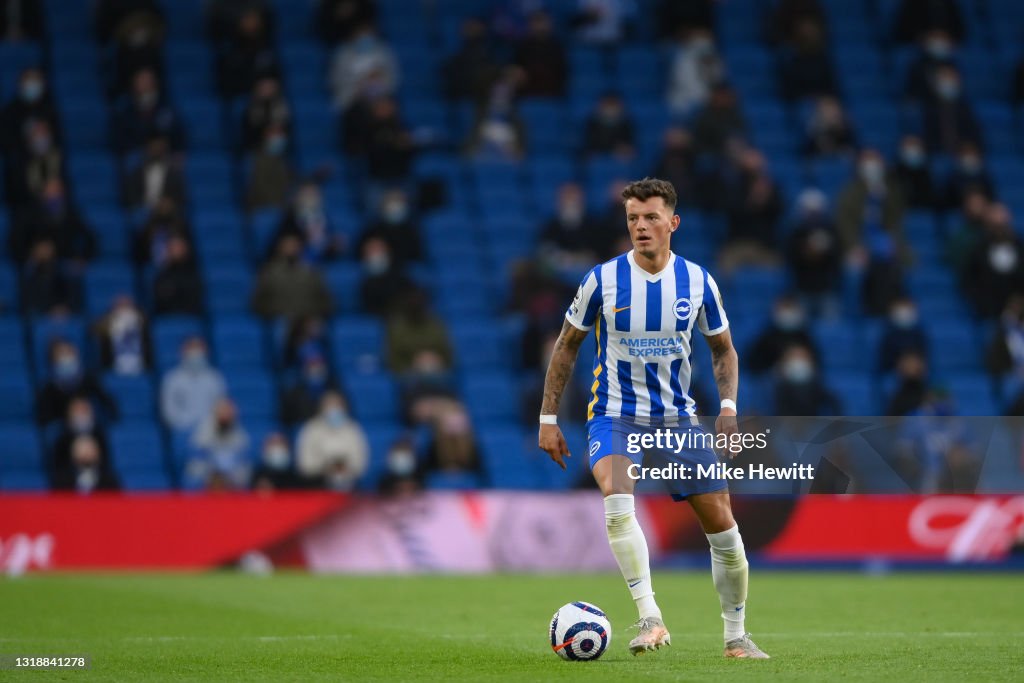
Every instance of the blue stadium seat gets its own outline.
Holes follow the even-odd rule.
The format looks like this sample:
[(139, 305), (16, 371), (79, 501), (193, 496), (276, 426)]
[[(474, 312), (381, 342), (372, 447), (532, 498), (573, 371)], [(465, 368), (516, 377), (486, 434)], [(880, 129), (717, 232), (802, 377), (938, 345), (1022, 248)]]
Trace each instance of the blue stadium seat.
[(134, 279), (130, 267), (122, 263), (109, 262), (92, 264), (87, 270), (84, 277), (86, 308), (90, 315), (95, 317), (103, 314), (109, 310), (114, 300), (121, 296), (127, 296), (136, 299), (135, 292)]
[(220, 316), (212, 321), (212, 338), (218, 367), (227, 372), (235, 368), (261, 368), (267, 366), (269, 362), (262, 325), (259, 320), (250, 317)]
[(385, 374), (368, 374), (364, 375), (353, 375), (344, 379), (344, 387), (353, 413), (360, 421), (395, 421), (398, 411), (398, 393), (394, 382), (390, 376)]
[(4, 454), (0, 461), (0, 473), (6, 474), (13, 473), (40, 472), (43, 466), (43, 457), (41, 445), (38, 435), (34, 427), (24, 425), (6, 424), (0, 424), (0, 437), (4, 446)]
[(27, 372), (21, 368), (6, 368), (0, 378), (0, 422), (27, 422), (32, 418), (33, 410), (33, 391)]
[(104, 378), (104, 386), (114, 399), (118, 406), (120, 417), (124, 419), (135, 420), (154, 420), (156, 413), (155, 389), (151, 378), (145, 375), (123, 375), (108, 373)]
[(154, 321), (152, 331), (155, 364), (157, 368), (162, 370), (176, 365), (179, 361), (181, 345), (188, 338), (194, 336), (206, 337), (202, 319), (188, 316), (163, 316)]
[(239, 314), (249, 312), (249, 298), (252, 290), (253, 278), (247, 267), (240, 265), (216, 265), (208, 268), (205, 275), (206, 299), (208, 308), (216, 314)]
[(331, 336), (334, 361), (337, 367), (349, 371), (357, 371), (362, 373), (380, 371), (386, 360), (386, 342), (385, 331), (379, 319), (369, 316), (343, 316), (334, 323)]
[(243, 369), (234, 367), (225, 369), (225, 374), (229, 395), (236, 404), (240, 415), (240, 420), (244, 423), (250, 420), (265, 420), (276, 416), (278, 412), (276, 402), (277, 390), (271, 377), (266, 370), (251, 368)]
[(510, 420), (518, 418), (521, 406), (521, 395), (518, 384), (509, 372), (500, 370), (494, 370), (486, 372), (473, 372), (464, 376), (462, 382), (463, 395), (474, 421), (493, 420)]

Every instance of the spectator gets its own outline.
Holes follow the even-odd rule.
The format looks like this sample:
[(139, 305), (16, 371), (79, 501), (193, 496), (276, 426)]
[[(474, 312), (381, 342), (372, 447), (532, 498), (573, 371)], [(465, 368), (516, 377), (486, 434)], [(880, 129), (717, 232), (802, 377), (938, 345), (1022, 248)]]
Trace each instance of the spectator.
[(769, 36), (773, 42), (781, 44), (791, 44), (797, 41), (799, 28), (806, 22), (815, 23), (823, 33), (827, 24), (824, 10), (818, 0), (780, 0), (776, 4), (769, 17)]
[(150, 16), (141, 20), (133, 20), (123, 26), (114, 36), (114, 43), (112, 73), (108, 75), (108, 90), (113, 97), (119, 96), (129, 90), (136, 75), (145, 70), (161, 73), (163, 63), (162, 47), (164, 35), (164, 27), (162, 21)]
[(60, 432), (53, 445), (52, 456), (49, 469), (53, 472), (70, 469), (73, 461), (72, 453), (74, 441), (81, 436), (91, 437), (95, 442), (103, 459), (107, 459), (109, 452), (108, 444), (104, 428), (96, 417), (93, 407), (89, 400), (83, 397), (76, 397), (69, 402), (67, 413)]
[(797, 291), (808, 309), (816, 316), (836, 314), (838, 307), (836, 293), (840, 285), (842, 268), (842, 253), (835, 225), (827, 206), (827, 198), (820, 190), (809, 189), (803, 191), (797, 199), (795, 221), (788, 235), (786, 249), (787, 261)]
[(93, 374), (83, 368), (78, 349), (68, 341), (59, 339), (50, 343), (49, 354), (50, 364), (48, 378), (38, 391), (35, 398), (35, 414), (37, 423), (43, 427), (54, 421), (62, 419), (68, 414), (69, 405), (74, 398), (83, 397), (102, 408), (106, 415), (111, 418), (116, 418), (118, 413), (116, 404)]
[(377, 15), (376, 0), (319, 0), (316, 10), (315, 26), (322, 40), (329, 46), (351, 40), (356, 32), (365, 25), (375, 25)]
[(58, 258), (80, 263), (91, 259), (96, 251), (96, 239), (92, 230), (82, 217), (67, 195), (64, 183), (60, 178), (50, 178), (44, 185), (40, 196), (33, 206), (18, 213), (9, 236), (9, 251), (16, 262), (23, 262), (31, 249), (39, 241), (50, 241), (55, 246)]
[(133, 237), (133, 252), (136, 263), (142, 266), (152, 265), (160, 268), (167, 262), (169, 241), (176, 236), (190, 244), (190, 229), (177, 204), (166, 196), (158, 200), (141, 227)]
[(186, 238), (179, 234), (172, 234), (166, 240), (166, 253), (162, 264), (158, 269), (153, 286), (153, 302), (154, 312), (158, 315), (176, 314), (187, 315), (201, 315), (203, 311), (204, 286), (193, 257), (190, 245)]
[(839, 100), (833, 96), (822, 96), (817, 99), (814, 110), (807, 123), (803, 152), (807, 157), (824, 157), (853, 154), (857, 144), (856, 137)]
[(948, 179), (943, 195), (946, 201), (946, 208), (952, 210), (962, 206), (967, 193), (974, 191), (982, 193), (987, 199), (992, 200), (995, 196), (993, 182), (985, 166), (981, 151), (975, 144), (967, 142), (961, 145), (956, 165)]
[(982, 147), (981, 132), (969, 103), (963, 96), (960, 75), (955, 66), (945, 65), (935, 69), (932, 91), (924, 106), (924, 136), (930, 152), (955, 155), (966, 142)]
[(68, 463), (53, 470), (52, 488), (56, 491), (74, 491), (80, 494), (87, 494), (97, 491), (115, 491), (120, 489), (120, 483), (96, 440), (88, 435), (80, 435), (75, 437), (70, 446), (70, 458)]
[(777, 227), (782, 211), (782, 199), (776, 184), (768, 172), (764, 157), (759, 151), (744, 146), (736, 149), (722, 187), (722, 205), (728, 217), (728, 233), (720, 258), (721, 268), (728, 273), (744, 265), (770, 266), (778, 262), (777, 241)]
[(112, 125), (112, 142), (115, 152), (122, 155), (128, 155), (140, 150), (154, 137), (166, 137), (166, 143), (170, 150), (181, 151), (184, 145), (184, 130), (178, 114), (163, 98), (156, 72), (150, 69), (141, 69), (132, 77), (131, 92), (119, 100), (114, 111)]
[(986, 212), (983, 235), (968, 260), (965, 282), (968, 296), (972, 302), (975, 313), (986, 318), (995, 317), (1003, 311), (1012, 294), (1024, 292), (1024, 245), (1014, 231), (1010, 211), (1003, 204), (991, 204)]
[(794, 345), (785, 350), (777, 366), (777, 375), (774, 388), (775, 415), (784, 416), (828, 416), (841, 414), (839, 403), (835, 396), (824, 384), (818, 373), (816, 361), (810, 349), (801, 345)]
[(899, 254), (903, 248), (901, 231), (905, 204), (902, 188), (892, 172), (886, 170), (884, 157), (877, 151), (869, 148), (859, 154), (856, 174), (842, 189), (837, 201), (837, 228), (846, 254), (863, 250), (865, 258), (868, 253), (891, 259)]
[(470, 420), (464, 409), (460, 407), (445, 412), (438, 417), (434, 431), (434, 438), (427, 450), (425, 462), (427, 472), (458, 473), (475, 473), (480, 471), (480, 459)]
[(390, 315), (397, 301), (413, 284), (398, 264), (396, 264), (387, 243), (381, 239), (375, 237), (366, 240), (362, 245), (361, 260), (363, 271), (363, 279), (360, 285), (360, 305), (362, 310), (370, 315), (383, 316)]
[(885, 415), (902, 416), (919, 412), (924, 403), (926, 394), (928, 378), (928, 367), (925, 357), (920, 353), (913, 351), (906, 351), (897, 358), (895, 365), (896, 379), (895, 388), (889, 396)]
[(395, 314), (390, 317), (387, 324), (387, 360), (389, 369), (399, 375), (412, 375), (425, 372), (444, 372), (452, 367), (454, 354), (444, 322), (430, 310), (425, 292), (418, 289), (411, 289), (405, 295)]
[(364, 231), (360, 238), (357, 251), (361, 252), (364, 245), (371, 239), (380, 239), (386, 243), (398, 267), (404, 267), (412, 263), (422, 261), (424, 254), (419, 227), (415, 221), (405, 192), (399, 189), (393, 189), (386, 192), (382, 197), (376, 219)]
[[(622, 196), (622, 192), (629, 181), (617, 177), (608, 184), (604, 211), (599, 215), (593, 231), (593, 247), (598, 255), (598, 260), (603, 261), (608, 260), (633, 249), (625, 223)], [(578, 270), (572, 277), (574, 281), (582, 278), (583, 272)], [(560, 320), (565, 310), (559, 310)], [(575, 292), (569, 292), (570, 298)], [(564, 309), (564, 305), (559, 307)]]
[(160, 387), (161, 416), (166, 426), (173, 432), (190, 433), (208, 416), (212, 414), (215, 405), (225, 395), (226, 387), (223, 375), (209, 363), (206, 343), (201, 337), (192, 336), (182, 343), (180, 363), (165, 374)]
[(136, 26), (148, 26), (163, 27), (162, 13), (157, 0), (98, 0), (95, 9), (95, 27), (98, 40), (101, 44), (106, 44), (125, 36), (129, 35)]
[(584, 152), (591, 155), (612, 154), (627, 160), (635, 155), (635, 135), (634, 124), (626, 112), (622, 99), (618, 94), (609, 92), (602, 96), (595, 111), (587, 118), (584, 142)]
[(386, 470), (379, 482), (378, 489), (382, 495), (396, 497), (413, 494), (420, 491), (423, 487), (423, 474), (412, 443), (408, 438), (402, 437), (392, 444), (385, 458)]
[(1011, 393), (1017, 393), (1024, 385), (1024, 295), (1015, 293), (1009, 297), (999, 319), (999, 325), (986, 352), (986, 366), (995, 380), (1009, 379)]
[(259, 491), (267, 492), (302, 488), (302, 483), (295, 474), (292, 465), (292, 460), (287, 438), (279, 432), (273, 432), (264, 439), (260, 463), (252, 475), (252, 489)]
[(366, 162), (366, 171), (372, 181), (384, 184), (396, 184), (408, 177), (415, 154), (415, 142), (399, 116), (397, 104), (392, 98), (383, 97), (373, 100), (369, 107), (365, 123), (352, 131), (360, 136), (354, 144), (355, 154), (364, 158)]
[(915, 481), (915, 492), (923, 494), (972, 492), (977, 484), (979, 464), (972, 452), (974, 445), (967, 422), (959, 417), (954, 403), (947, 389), (940, 386), (932, 386), (926, 393), (924, 402), (918, 410), (911, 414), (919, 419), (903, 421), (903, 433), (896, 445), (901, 453), (896, 461), (900, 466), (900, 473), (904, 481)]
[[(36, 67), (29, 67), (22, 71), (19, 77), (17, 93), (0, 111), (0, 151), (11, 161), (19, 155), (28, 152), (24, 133), (32, 122), (43, 121), (49, 126), (49, 130), (56, 138), (60, 127), (56, 109), (43, 71)], [(28, 4), (36, 5), (35, 1)]]
[(513, 61), (522, 71), (524, 79), (520, 94), (530, 97), (561, 97), (565, 95), (568, 76), (567, 56), (561, 39), (555, 36), (551, 19), (545, 12), (537, 11), (530, 16), (527, 35), (517, 44)]
[(248, 488), (251, 471), (250, 436), (239, 422), (236, 405), (228, 398), (222, 397), (215, 402), (213, 411), (204, 418), (192, 435), (190, 441), (190, 458), (185, 471), (186, 485), (193, 488), (200, 487), (210, 490), (243, 490)]
[(464, 20), (461, 29), (462, 42), (458, 50), (446, 59), (443, 68), (446, 97), (451, 100), (462, 101), (480, 101), (485, 99), (492, 83), (496, 80), (501, 69), (488, 36), (486, 23), (479, 18), (471, 17)]
[(918, 40), (929, 31), (938, 29), (948, 34), (953, 41), (960, 43), (965, 39), (966, 33), (962, 15), (956, 0), (903, 0), (896, 15), (894, 34), (897, 42), (908, 43)]
[(16, 149), (10, 160), (10, 176), (7, 183), (7, 192), (12, 206), (16, 208), (30, 207), (39, 202), (47, 183), (53, 180), (62, 181), (66, 171), (65, 156), (57, 144), (49, 123), (41, 119), (32, 119), (27, 121), (24, 130), (24, 143)]
[(298, 436), (296, 469), (299, 475), (309, 482), (337, 491), (348, 491), (353, 489), (357, 481), (367, 469), (369, 457), (369, 447), (363, 428), (349, 415), (347, 403), (337, 391), (329, 391), (324, 394), (318, 415), (303, 425)]
[(311, 354), (301, 362), (301, 375), (281, 394), (280, 409), (280, 417), (283, 424), (290, 428), (296, 427), (309, 420), (316, 414), (326, 392), (338, 392), (337, 382), (331, 375), (330, 371), (323, 357)]
[(747, 126), (746, 121), (740, 109), (736, 93), (729, 85), (721, 83), (714, 87), (707, 105), (699, 110), (693, 122), (693, 136), (698, 154), (709, 155), (715, 157), (722, 155), (729, 140), (738, 137), (742, 138), (746, 134)]
[(291, 111), (287, 101), (282, 92), (280, 82), (274, 76), (264, 76), (256, 82), (243, 114), (242, 139), (245, 150), (251, 152), (260, 148), (264, 142), (266, 131), (273, 126), (288, 130), (291, 120)]
[(35, 0), (12, 0), (0, 5), (0, 41), (18, 42), (23, 41), (40, 41), (43, 37), (44, 26), (43, 9), (41, 4)]
[(314, 181), (306, 180), (295, 191), (291, 205), (285, 214), (276, 234), (271, 252), (277, 252), (282, 241), (289, 238), (296, 240), (300, 243), (302, 251), (301, 259), (304, 263), (316, 265), (335, 259), (344, 249), (343, 239), (333, 228), (326, 211), (320, 186)]
[(321, 359), (328, 357), (329, 345), (323, 319), (312, 316), (306, 316), (294, 320), (288, 329), (283, 354), (285, 368), (291, 370), (300, 368), (311, 358)]
[(121, 375), (141, 375), (151, 366), (150, 340), (148, 323), (143, 313), (136, 305), (130, 296), (122, 295), (116, 298), (110, 311), (95, 324), (95, 332), (98, 338), (103, 369)]
[(837, 90), (833, 67), (827, 49), (823, 27), (812, 19), (803, 19), (797, 23), (792, 43), (782, 50), (779, 61), (779, 71), (780, 91), (785, 98), (791, 100), (837, 94)]
[(252, 310), (258, 315), (266, 319), (281, 318), (292, 319), (309, 315), (323, 317), (329, 316), (333, 309), (333, 300), (322, 273), (301, 259), (302, 243), (295, 235), (286, 235), (279, 241), (275, 257), (261, 269), (251, 299)]
[(693, 137), (686, 128), (674, 126), (667, 129), (664, 134), (661, 156), (652, 175), (670, 182), (676, 190), (679, 206), (692, 207), (697, 203), (698, 191), (698, 182)]
[(878, 347), (877, 367), (879, 372), (884, 374), (892, 371), (901, 357), (908, 352), (913, 352), (927, 360), (929, 346), (927, 334), (920, 320), (916, 305), (912, 299), (906, 296), (895, 298), (890, 307), (888, 317)]
[(578, 0), (576, 14), (573, 18), (577, 36), (582, 43), (599, 47), (614, 48), (624, 39), (627, 26), (627, 21), (636, 8), (629, 0)]
[(705, 29), (696, 29), (675, 44), (671, 61), (667, 98), (669, 109), (678, 117), (686, 117), (707, 103), (713, 87), (724, 80), (726, 68), (715, 44), (712, 32)]
[(272, 43), (267, 12), (251, 7), (242, 12), (229, 30), (229, 35), (219, 48), (218, 57), (219, 86), (222, 94), (227, 97), (237, 97), (252, 92), (256, 82), (265, 77), (280, 78), (280, 66)]
[(518, 160), (526, 149), (526, 137), (525, 128), (516, 108), (516, 97), (525, 77), (519, 67), (505, 67), (490, 87), (487, 95), (477, 106), (473, 128), (465, 147), (466, 154), (479, 159)]
[(206, 0), (204, 9), (206, 28), (208, 33), (215, 43), (219, 44), (234, 39), (238, 27), (245, 14), (249, 12), (255, 12), (259, 14), (269, 36), (273, 34), (274, 28), (274, 16), (267, 0)]
[(987, 214), (991, 203), (982, 192), (975, 190), (966, 194), (960, 214), (949, 229), (946, 242), (946, 261), (955, 272), (962, 287), (966, 289), (970, 260), (983, 239)]
[(955, 54), (955, 46), (949, 35), (941, 29), (933, 29), (924, 34), (919, 42), (919, 52), (908, 71), (904, 91), (906, 98), (915, 102), (924, 102), (930, 97), (933, 85), (939, 68), (952, 65)]
[(776, 367), (791, 347), (798, 346), (810, 352), (812, 359), (816, 364), (819, 354), (817, 346), (807, 328), (806, 313), (798, 298), (790, 294), (777, 298), (774, 304), (770, 323), (764, 327), (752, 343), (744, 358), (747, 367), (753, 374), (762, 374)]
[(555, 215), (548, 219), (542, 228), (540, 254), (543, 259), (563, 271), (575, 272), (598, 260), (598, 254), (604, 255), (607, 241), (601, 229), (601, 222), (588, 214), (583, 189), (575, 181), (562, 185), (559, 189)]
[(246, 193), (246, 207), (248, 211), (254, 212), (270, 208), (282, 208), (287, 203), (295, 178), (295, 170), (287, 155), (289, 143), (286, 131), (281, 126), (271, 125), (265, 130), (262, 145), (250, 155)]
[(70, 276), (66, 267), (57, 260), (55, 245), (52, 240), (44, 239), (34, 243), (28, 258), (22, 269), (20, 290), (22, 310), (29, 314), (63, 315), (77, 309), (80, 304), (75, 278)]
[(937, 208), (938, 200), (928, 165), (928, 156), (923, 141), (915, 135), (906, 135), (901, 139), (898, 158), (894, 167), (894, 175), (899, 184), (908, 206), (917, 209), (930, 209)]
[(331, 61), (329, 83), (335, 108), (343, 112), (362, 97), (376, 98), (393, 95), (397, 90), (399, 79), (398, 61), (391, 47), (380, 38), (372, 25), (366, 24), (354, 32), (352, 39), (337, 48)]
[(129, 172), (125, 179), (123, 193), (125, 205), (132, 209), (151, 209), (163, 199), (171, 199), (175, 205), (182, 206), (186, 204), (186, 184), (185, 175), (179, 160), (171, 156), (168, 139), (157, 135), (147, 142), (144, 156), (134, 169)]

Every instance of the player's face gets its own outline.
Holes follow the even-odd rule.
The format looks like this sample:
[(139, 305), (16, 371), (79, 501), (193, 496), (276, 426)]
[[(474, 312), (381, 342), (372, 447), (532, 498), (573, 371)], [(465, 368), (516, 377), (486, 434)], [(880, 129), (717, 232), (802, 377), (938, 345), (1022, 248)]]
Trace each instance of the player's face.
[(673, 210), (666, 206), (663, 197), (653, 197), (643, 201), (633, 198), (626, 200), (625, 207), (627, 225), (632, 243), (636, 252), (648, 258), (652, 258), (669, 250), (672, 233), (678, 228), (680, 219)]

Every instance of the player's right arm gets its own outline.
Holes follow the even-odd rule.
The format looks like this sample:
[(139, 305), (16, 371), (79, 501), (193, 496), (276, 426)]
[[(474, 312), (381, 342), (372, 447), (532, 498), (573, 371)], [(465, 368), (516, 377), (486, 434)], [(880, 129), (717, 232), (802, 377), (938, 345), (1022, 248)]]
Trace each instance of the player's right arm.
[[(581, 330), (566, 320), (559, 336), (555, 343), (545, 378), (541, 414), (558, 415), (561, 397), (567, 384), (571, 377), (580, 346), (588, 334), (588, 330)], [(541, 424), (539, 432), (539, 447), (546, 452), (562, 469), (567, 469), (563, 458), (571, 456), (565, 439), (558, 424)]]

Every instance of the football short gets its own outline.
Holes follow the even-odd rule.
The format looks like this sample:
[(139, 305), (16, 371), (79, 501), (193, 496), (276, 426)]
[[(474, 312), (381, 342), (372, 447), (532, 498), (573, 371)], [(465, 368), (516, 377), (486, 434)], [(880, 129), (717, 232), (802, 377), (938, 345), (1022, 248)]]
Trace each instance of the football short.
[(667, 493), (677, 500), (684, 500), (687, 496), (727, 489), (727, 481), (722, 474), (721, 460), (712, 448), (713, 434), (709, 433), (694, 420), (671, 426), (660, 424), (653, 425), (639, 424), (628, 419), (604, 416), (596, 416), (587, 423), (587, 437), (590, 469), (603, 457), (614, 454), (629, 457), (634, 466), (630, 467), (631, 477), (636, 480), (636, 491), (648, 493), (656, 492)]

